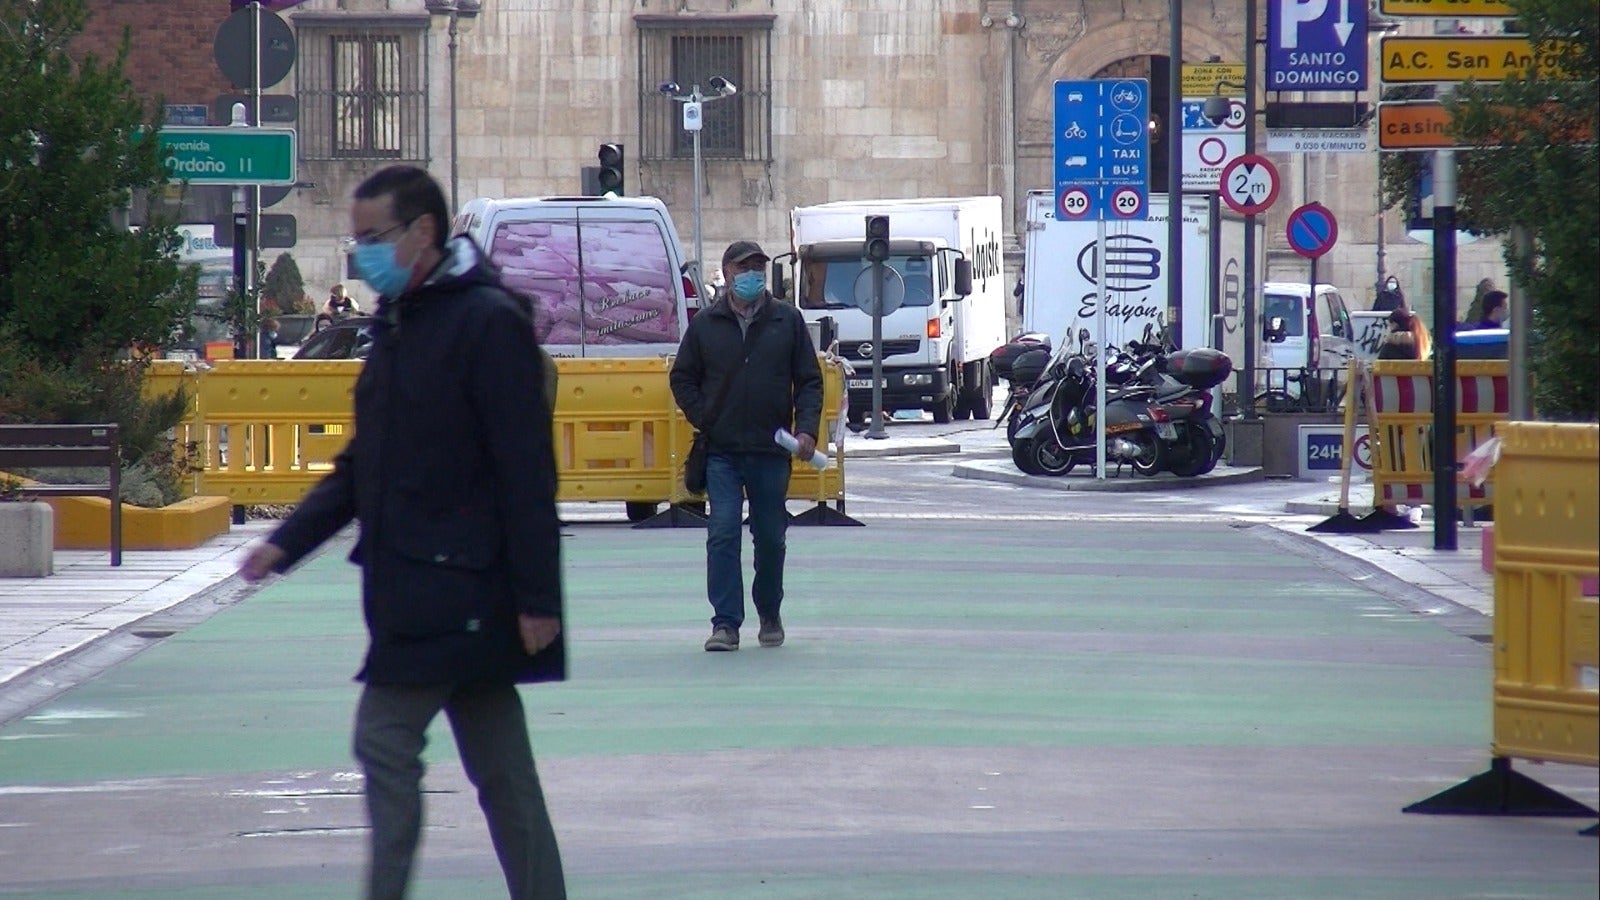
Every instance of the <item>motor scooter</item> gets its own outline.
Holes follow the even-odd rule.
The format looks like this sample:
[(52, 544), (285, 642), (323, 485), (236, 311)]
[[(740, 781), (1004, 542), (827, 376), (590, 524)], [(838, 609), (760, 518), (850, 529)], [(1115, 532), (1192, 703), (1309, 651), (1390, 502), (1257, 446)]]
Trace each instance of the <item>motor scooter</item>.
[[(1081, 355), (1054, 357), (1017, 416), (1017, 426), (1011, 438), (1013, 462), (1026, 474), (1062, 476), (1080, 464), (1094, 467), (1096, 454), (1096, 382), (1091, 360)], [(1154, 476), (1166, 466), (1167, 443), (1158, 437), (1151, 405), (1155, 392), (1150, 386), (1135, 384), (1113, 387), (1108, 384), (1106, 395), (1106, 460), (1129, 464), (1137, 475)]]

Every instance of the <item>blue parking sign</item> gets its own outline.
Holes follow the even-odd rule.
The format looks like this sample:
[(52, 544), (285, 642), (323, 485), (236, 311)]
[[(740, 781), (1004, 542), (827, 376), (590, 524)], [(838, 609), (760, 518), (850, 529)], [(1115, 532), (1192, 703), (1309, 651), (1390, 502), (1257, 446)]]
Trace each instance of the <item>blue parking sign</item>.
[(1367, 88), (1367, 41), (1368, 3), (1355, 0), (1268, 0), (1267, 30), (1267, 91), (1361, 91)]
[(1149, 169), (1149, 93), (1147, 80), (1130, 78), (1055, 82), (1054, 129), (1056, 216), (1066, 220), (1104, 219), (1115, 220), (1144, 219), (1148, 217)]

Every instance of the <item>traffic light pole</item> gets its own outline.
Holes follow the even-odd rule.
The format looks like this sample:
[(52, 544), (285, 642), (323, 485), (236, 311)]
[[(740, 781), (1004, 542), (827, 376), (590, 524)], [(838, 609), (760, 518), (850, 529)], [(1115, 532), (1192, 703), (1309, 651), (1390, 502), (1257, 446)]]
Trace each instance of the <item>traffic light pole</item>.
[[(695, 238), (695, 261), (697, 281), (697, 290), (702, 290), (706, 282), (703, 247), (702, 206), (703, 180), (703, 166), (701, 146), (701, 129), (695, 128), (692, 132), (693, 160), (693, 188), (694, 192), (693, 211)], [(692, 93), (693, 102), (698, 104), (703, 101), (697, 84)]]
[(882, 358), (882, 318), (884, 299), (884, 261), (873, 261), (872, 342), (873, 349), (872, 370), (872, 406), (869, 414), (871, 419), (870, 426), (864, 437), (870, 439), (884, 439), (888, 437), (884, 424)]

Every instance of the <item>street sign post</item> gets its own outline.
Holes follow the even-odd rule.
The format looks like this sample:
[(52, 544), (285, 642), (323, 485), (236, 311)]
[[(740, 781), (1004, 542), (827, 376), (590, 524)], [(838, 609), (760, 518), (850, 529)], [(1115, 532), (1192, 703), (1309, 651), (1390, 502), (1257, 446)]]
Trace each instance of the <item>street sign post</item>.
[(171, 170), (170, 181), (185, 181), (196, 184), (255, 185), (293, 185), (296, 180), (295, 130), (281, 128), (216, 127), (193, 127), (189, 128), (162, 128), (157, 133), (161, 154)]
[(1286, 228), (1286, 236), (1291, 247), (1297, 254), (1309, 260), (1309, 283), (1312, 299), (1316, 297), (1318, 259), (1332, 249), (1337, 239), (1338, 229), (1336, 220), (1332, 212), (1319, 203), (1311, 202), (1297, 208), (1289, 216)]
[(1237, 157), (1224, 168), (1221, 175), (1220, 188), (1221, 199), (1232, 209), (1243, 215), (1255, 215), (1265, 212), (1276, 201), (1280, 188), (1280, 181), (1275, 167), (1266, 157), (1255, 154), (1248, 154)]
[(1266, 89), (1270, 91), (1361, 91), (1367, 88), (1367, 40), (1368, 4), (1362, 0), (1268, 0), (1267, 57)]
[(1065, 219), (1143, 219), (1148, 217), (1149, 115), (1149, 90), (1145, 79), (1107, 79), (1055, 82), (1055, 164), (1057, 212)]
[(1453, 35), (1437, 37), (1386, 37), (1381, 40), (1380, 79), (1386, 83), (1456, 83), (1465, 81), (1498, 82), (1509, 76), (1554, 75), (1559, 69), (1552, 63), (1541, 60), (1528, 37), (1488, 35)]

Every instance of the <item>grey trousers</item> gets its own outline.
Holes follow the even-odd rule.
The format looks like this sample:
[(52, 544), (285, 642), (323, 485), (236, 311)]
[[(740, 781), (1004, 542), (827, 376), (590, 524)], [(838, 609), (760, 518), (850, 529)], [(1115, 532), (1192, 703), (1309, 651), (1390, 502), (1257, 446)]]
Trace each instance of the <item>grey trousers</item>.
[(371, 826), (367, 897), (376, 900), (405, 897), (424, 821), (421, 788), (424, 766), (421, 758), (428, 726), (442, 708), (450, 724), (467, 778), (474, 784), (511, 897), (515, 900), (564, 900), (566, 895), (559, 851), (534, 764), (520, 696), (514, 685), (440, 686), (418, 687), (368, 684), (361, 694), (355, 721), (354, 754), (364, 770), (366, 804)]

